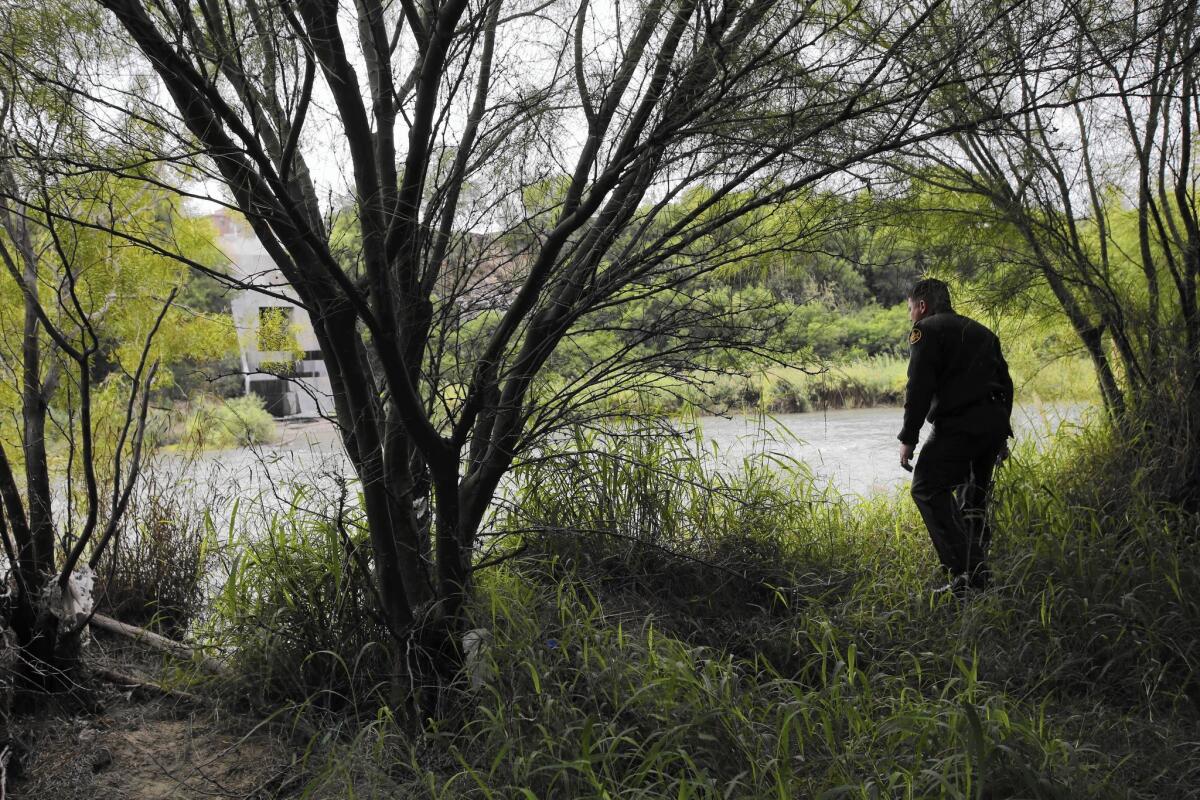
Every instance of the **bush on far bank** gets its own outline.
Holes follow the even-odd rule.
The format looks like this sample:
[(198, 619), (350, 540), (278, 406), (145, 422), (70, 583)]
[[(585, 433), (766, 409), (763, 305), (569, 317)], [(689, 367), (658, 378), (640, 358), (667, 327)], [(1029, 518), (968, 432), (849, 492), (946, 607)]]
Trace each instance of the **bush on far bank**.
[(262, 399), (255, 395), (251, 394), (241, 397), (227, 399), (203, 398), (193, 404), (184, 422), (180, 444), (199, 449), (225, 449), (266, 444), (277, 440), (278, 434), (275, 418), (265, 409)]

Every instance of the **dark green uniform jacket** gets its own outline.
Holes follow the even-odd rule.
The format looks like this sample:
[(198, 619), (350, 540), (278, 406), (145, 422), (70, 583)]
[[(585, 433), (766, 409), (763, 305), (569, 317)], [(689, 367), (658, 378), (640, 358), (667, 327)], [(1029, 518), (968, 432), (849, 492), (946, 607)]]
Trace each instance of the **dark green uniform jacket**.
[(951, 311), (929, 315), (915, 324), (910, 334), (910, 357), (904, 411), (903, 429), (898, 437), (903, 443), (916, 445), (923, 421), (927, 419), (939, 427), (960, 424), (966, 429), (975, 429), (981, 426), (1011, 435), (1010, 418), (1013, 399), (1013, 384), (997, 337), (982, 324)]

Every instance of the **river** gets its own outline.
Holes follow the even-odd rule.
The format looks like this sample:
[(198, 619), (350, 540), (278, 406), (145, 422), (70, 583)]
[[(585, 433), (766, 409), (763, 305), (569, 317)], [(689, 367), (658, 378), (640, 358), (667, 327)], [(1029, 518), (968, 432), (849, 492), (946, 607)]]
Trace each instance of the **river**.
[[(830, 485), (842, 494), (865, 495), (890, 490), (909, 481), (911, 475), (899, 466), (897, 434), (901, 424), (901, 409), (889, 408), (850, 409), (778, 415), (768, 418), (739, 416), (728, 418), (708, 416), (700, 418), (701, 435), (716, 448), (718, 465), (734, 470), (748, 454), (766, 452), (806, 463), (819, 483)], [(1013, 425), (1017, 441), (1043, 442), (1063, 425), (1078, 425), (1086, 412), (1086, 406), (1062, 404), (1023, 405), (1014, 409)], [(921, 433), (922, 442), (929, 433), (928, 423)]]
[[(843, 495), (864, 495), (889, 491), (908, 482), (911, 476), (899, 467), (896, 436), (902, 412), (896, 408), (872, 408), (776, 415), (772, 417), (700, 417), (697, 422), (718, 469), (736, 470), (750, 454), (764, 453), (807, 463), (819, 484), (830, 485)], [(352, 474), (333, 425), (326, 421), (288, 421), (280, 424), (280, 441), (268, 446), (208, 452), (186, 461), (176, 456), (161, 458), (148, 470), (151, 482), (175, 488), (212, 514), (214, 523), (223, 528), (234, 518), (234, 502), (240, 504), (239, 518), (255, 512), (268, 515), (290, 505), (309, 506), (296, 492), (303, 487), (317, 487), (324, 497), (313, 498), (312, 509), (328, 509), (328, 499), (336, 496), (338, 483)], [(1015, 408), (1013, 421), (1018, 441), (1043, 442), (1062, 425), (1078, 425), (1088, 408), (1080, 405), (1050, 404)]]

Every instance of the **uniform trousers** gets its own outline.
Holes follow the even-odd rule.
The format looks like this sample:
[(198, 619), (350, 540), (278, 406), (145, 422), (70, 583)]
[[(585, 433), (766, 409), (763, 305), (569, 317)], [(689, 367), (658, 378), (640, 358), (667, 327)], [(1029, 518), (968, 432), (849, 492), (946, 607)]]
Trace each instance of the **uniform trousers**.
[(1008, 434), (1000, 425), (991, 424), (997, 417), (990, 420), (979, 420), (983, 425), (963, 425), (948, 419), (945, 424), (935, 423), (933, 433), (923, 446), (915, 463), (911, 494), (922, 516), (942, 565), (951, 576), (967, 575), (975, 586), (985, 586), (989, 578), (987, 556), (991, 536), (986, 510), (991, 488), (993, 471)]

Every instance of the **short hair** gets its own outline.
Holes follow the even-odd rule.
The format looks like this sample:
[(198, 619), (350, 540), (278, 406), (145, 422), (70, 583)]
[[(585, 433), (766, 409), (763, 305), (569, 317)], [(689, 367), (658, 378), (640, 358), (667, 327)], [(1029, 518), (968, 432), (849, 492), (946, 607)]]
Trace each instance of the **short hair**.
[(907, 293), (907, 297), (915, 301), (925, 301), (930, 313), (938, 313), (953, 311), (950, 297), (949, 286), (943, 281), (933, 278), (926, 278), (915, 283)]

